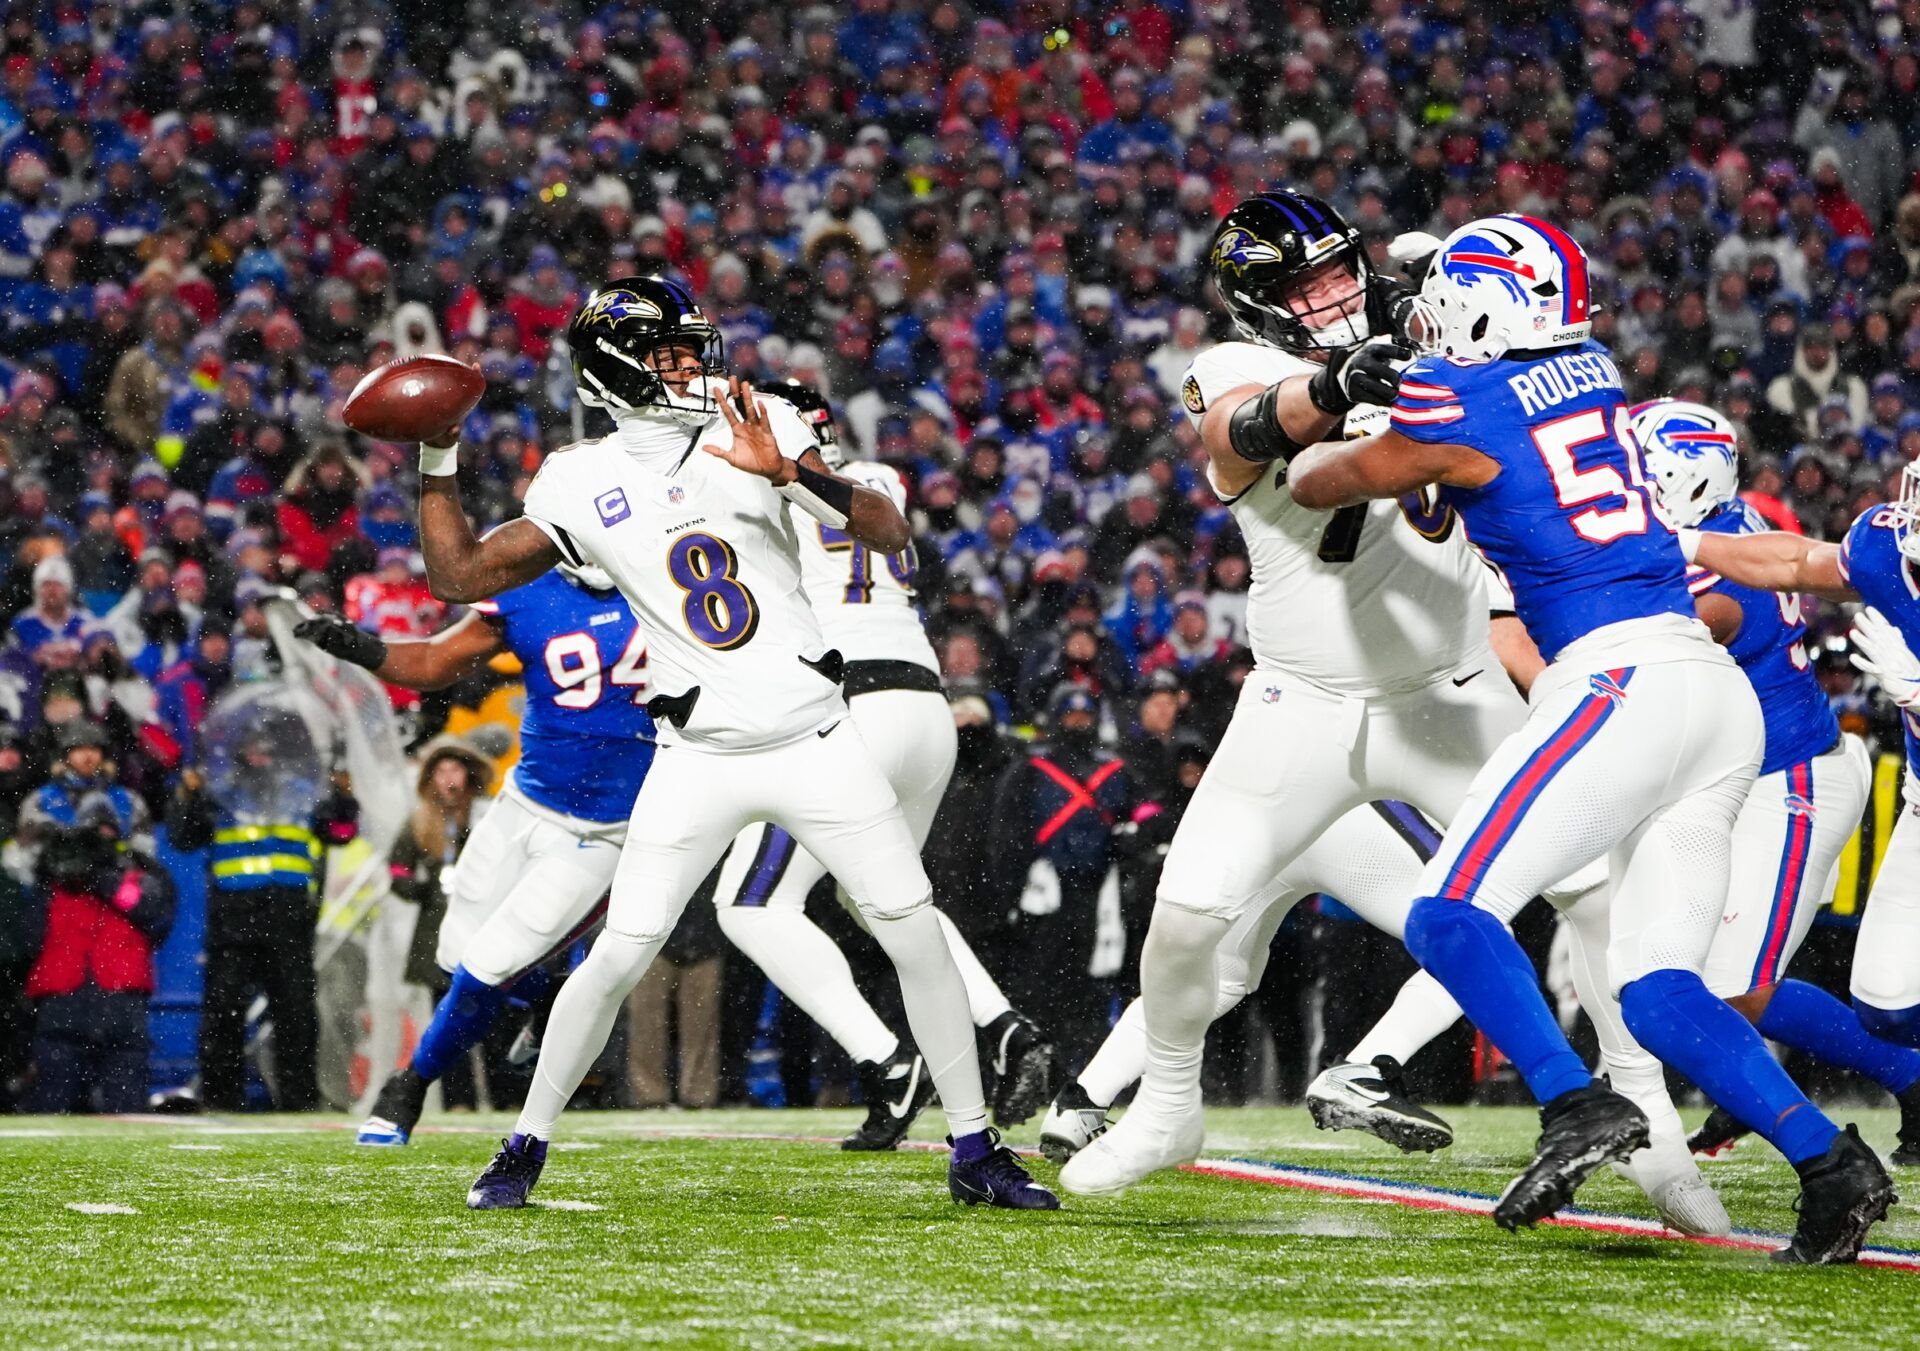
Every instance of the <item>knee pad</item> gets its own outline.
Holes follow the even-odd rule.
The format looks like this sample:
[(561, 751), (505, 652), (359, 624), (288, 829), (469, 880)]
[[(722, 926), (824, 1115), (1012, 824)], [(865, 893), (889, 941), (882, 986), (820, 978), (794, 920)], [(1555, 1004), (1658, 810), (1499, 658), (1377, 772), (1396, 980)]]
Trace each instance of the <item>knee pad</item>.
[(1867, 1003), (1856, 997), (1853, 1001), (1853, 1006), (1864, 1029), (1874, 1037), (1907, 1047), (1920, 1048), (1920, 1004), (1898, 1009), (1886, 1009)]

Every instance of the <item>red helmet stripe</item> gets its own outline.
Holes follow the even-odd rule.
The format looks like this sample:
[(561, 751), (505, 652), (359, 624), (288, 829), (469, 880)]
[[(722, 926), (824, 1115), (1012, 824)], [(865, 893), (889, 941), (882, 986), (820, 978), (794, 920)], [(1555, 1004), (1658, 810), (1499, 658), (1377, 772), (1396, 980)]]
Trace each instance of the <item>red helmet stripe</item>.
[(1538, 230), (1561, 258), (1565, 280), (1564, 321), (1569, 324), (1588, 322), (1590, 318), (1590, 289), (1585, 255), (1579, 245), (1557, 227), (1537, 218), (1523, 217), (1518, 218)]

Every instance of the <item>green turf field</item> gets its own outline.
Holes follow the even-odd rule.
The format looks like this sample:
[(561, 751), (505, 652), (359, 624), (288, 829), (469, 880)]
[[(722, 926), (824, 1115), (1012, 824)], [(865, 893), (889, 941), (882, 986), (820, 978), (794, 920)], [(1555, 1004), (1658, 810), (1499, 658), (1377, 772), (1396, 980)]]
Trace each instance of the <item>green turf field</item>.
[[(463, 1200), (506, 1118), (441, 1116), (406, 1150), (357, 1150), (339, 1121), (274, 1118), (101, 1122), (0, 1118), (0, 1346), (577, 1346), (581, 1344), (1172, 1347), (1314, 1346), (1920, 1347), (1920, 1274), (1869, 1269), (1783, 1270), (1750, 1253), (1560, 1229), (1506, 1236), (1487, 1220), (1190, 1175), (1163, 1175), (1117, 1201), (1074, 1201), (1056, 1216), (965, 1210), (947, 1201), (940, 1155), (847, 1156), (816, 1142), (691, 1137), (696, 1134), (827, 1136), (851, 1127), (851, 1112), (570, 1115), (530, 1211), (472, 1215)], [(1242, 1155), (1492, 1194), (1525, 1158), (1535, 1128), (1530, 1112), (1456, 1111), (1459, 1143), (1434, 1159), (1404, 1157), (1365, 1137), (1320, 1135), (1298, 1111), (1215, 1111), (1208, 1157)], [(1709, 1167), (1738, 1225), (1788, 1230), (1792, 1175), (1762, 1147), (1750, 1144)], [(1920, 1170), (1907, 1170), (1914, 1199), (1875, 1232), (1874, 1243), (1920, 1249)], [(1603, 1174), (1581, 1193), (1586, 1206), (1648, 1214), (1629, 1186)], [(1891, 1112), (1854, 1113), (1877, 1146), (1891, 1147)]]

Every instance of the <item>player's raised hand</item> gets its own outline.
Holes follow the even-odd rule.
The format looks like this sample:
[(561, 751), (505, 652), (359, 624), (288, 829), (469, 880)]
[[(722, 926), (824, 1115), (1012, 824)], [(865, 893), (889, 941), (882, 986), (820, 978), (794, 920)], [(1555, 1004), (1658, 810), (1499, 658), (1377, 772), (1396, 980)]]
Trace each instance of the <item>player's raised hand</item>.
[(757, 399), (750, 383), (729, 376), (727, 393), (718, 400), (719, 407), (733, 433), (730, 445), (707, 444), (704, 448), (710, 453), (746, 472), (780, 483), (792, 478), (792, 464), (782, 455), (768, 418), (766, 405)]
[(1849, 658), (1855, 667), (1876, 679), (1887, 696), (1902, 709), (1920, 708), (1920, 657), (1916, 657), (1900, 630), (1874, 607), (1867, 606), (1855, 618), (1850, 637), (1855, 650)]

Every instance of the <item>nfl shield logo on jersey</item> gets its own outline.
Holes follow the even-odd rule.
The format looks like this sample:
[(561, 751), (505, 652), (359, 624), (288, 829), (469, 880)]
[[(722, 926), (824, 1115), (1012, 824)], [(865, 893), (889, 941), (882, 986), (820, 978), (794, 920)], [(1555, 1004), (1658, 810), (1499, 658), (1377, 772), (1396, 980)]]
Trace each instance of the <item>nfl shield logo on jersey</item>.
[(683, 502), (686, 496), (685, 489), (681, 486), (676, 484), (669, 487), (667, 491), (667, 498), (670, 504), (677, 506)]

